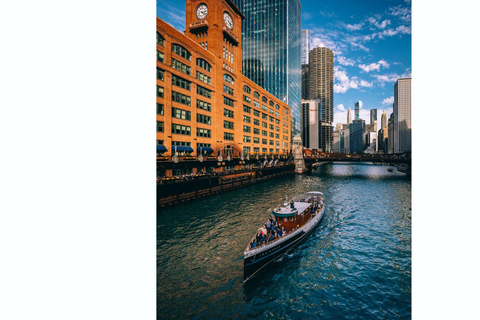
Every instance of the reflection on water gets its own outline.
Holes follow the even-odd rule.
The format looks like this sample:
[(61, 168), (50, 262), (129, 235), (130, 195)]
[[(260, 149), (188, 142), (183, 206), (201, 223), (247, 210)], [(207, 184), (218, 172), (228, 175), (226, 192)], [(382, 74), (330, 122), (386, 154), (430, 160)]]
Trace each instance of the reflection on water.
[[(159, 213), (157, 231), (158, 319), (271, 318), (304, 319), (309, 318), (336, 319), (340, 318), (357, 319), (410, 318), (411, 300), (411, 182), (400, 173), (388, 171), (388, 166), (339, 164), (324, 165), (309, 174), (285, 177), (179, 206)], [(295, 250), (272, 264), (257, 276), (243, 285), (243, 250), (259, 226), (265, 222), (271, 209), (278, 205), (287, 195), (292, 196), (311, 190), (321, 190), (326, 196), (326, 212), (321, 224), (309, 238)]]

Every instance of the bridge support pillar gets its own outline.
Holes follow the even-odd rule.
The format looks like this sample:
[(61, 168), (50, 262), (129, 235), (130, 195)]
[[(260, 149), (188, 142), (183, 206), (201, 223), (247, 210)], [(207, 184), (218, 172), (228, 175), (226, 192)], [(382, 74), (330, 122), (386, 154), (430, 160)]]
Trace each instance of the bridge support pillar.
[(292, 150), (294, 154), (295, 172), (301, 174), (306, 171), (305, 160), (304, 162), (302, 141), (300, 135), (296, 135), (293, 139), (293, 141)]

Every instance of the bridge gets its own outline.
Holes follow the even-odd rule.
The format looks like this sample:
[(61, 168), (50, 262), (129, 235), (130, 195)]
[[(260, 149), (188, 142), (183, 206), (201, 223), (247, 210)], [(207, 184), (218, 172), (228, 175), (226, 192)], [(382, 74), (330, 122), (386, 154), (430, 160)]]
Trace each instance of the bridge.
[(377, 164), (384, 164), (397, 167), (398, 171), (410, 174), (411, 170), (411, 153), (387, 154), (351, 154), (329, 153), (324, 153), (308, 154), (304, 153), (305, 166), (310, 170), (316, 164), (320, 164), (330, 162), (349, 162), (353, 163), (370, 162)]

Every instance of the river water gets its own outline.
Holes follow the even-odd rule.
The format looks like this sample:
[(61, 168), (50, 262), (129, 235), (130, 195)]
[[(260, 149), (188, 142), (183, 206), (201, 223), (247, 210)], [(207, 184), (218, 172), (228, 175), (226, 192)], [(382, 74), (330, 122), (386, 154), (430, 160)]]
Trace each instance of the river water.
[[(389, 167), (367, 164), (327, 164), (308, 174), (288, 176), (174, 207), (157, 214), (157, 315), (158, 319), (408, 319), (411, 315), (411, 181), (401, 173), (388, 171)], [(246, 283), (243, 283), (243, 250), (256, 231), (267, 219), (271, 210), (282, 202), (286, 195), (293, 196), (311, 190), (321, 191), (325, 194), (326, 212), (318, 228), (297, 248), (273, 263)]]

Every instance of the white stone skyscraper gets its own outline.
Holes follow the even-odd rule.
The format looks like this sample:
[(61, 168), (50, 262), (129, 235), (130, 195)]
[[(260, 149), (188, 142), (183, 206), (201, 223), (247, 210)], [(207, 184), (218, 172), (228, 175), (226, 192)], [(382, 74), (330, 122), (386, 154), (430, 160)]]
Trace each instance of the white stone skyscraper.
[(347, 113), (347, 124), (353, 123), (352, 122), (352, 111), (350, 107), (349, 106)]
[(394, 122), (394, 153), (411, 152), (411, 78), (402, 78), (397, 80), (394, 87), (394, 102), (393, 106)]
[(311, 47), (311, 34), (309, 30), (301, 30), (301, 63), (302, 65), (310, 63), (309, 62), (309, 54)]
[(381, 117), (381, 129), (386, 129), (388, 127), (387, 116), (385, 112), (385, 111), (384, 109)]

